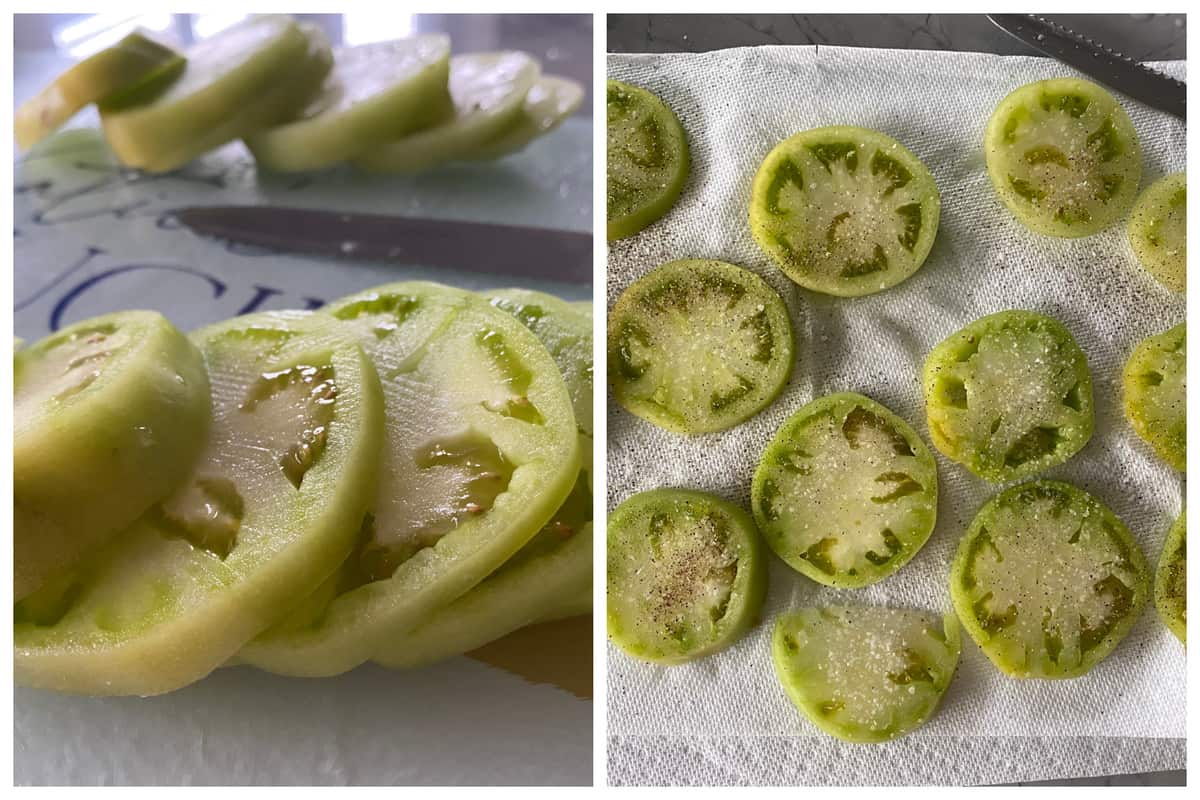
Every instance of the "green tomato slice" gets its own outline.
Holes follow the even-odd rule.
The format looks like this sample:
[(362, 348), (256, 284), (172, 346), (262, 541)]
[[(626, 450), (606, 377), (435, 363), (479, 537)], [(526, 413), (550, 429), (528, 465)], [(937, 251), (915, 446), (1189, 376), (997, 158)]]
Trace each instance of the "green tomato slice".
[(1180, 472), (1186, 471), (1186, 400), (1186, 322), (1167, 331), (1147, 338), (1136, 347), (1125, 365), (1123, 377), (1123, 403), (1125, 415), (1137, 434), (1150, 445), (1161, 459)]
[(723, 430), (749, 419), (768, 405), (785, 387), (793, 365), (793, 333), (787, 309), (779, 295), (760, 277), (735, 265), (712, 260), (684, 260), (667, 263), (634, 282), (620, 295), (608, 319), (608, 372), (614, 398), (631, 413), (672, 432), (695, 434)]
[(959, 627), (953, 615), (918, 610), (859, 606), (834, 606), (821, 608), (805, 608), (781, 616), (776, 623), (772, 640), (772, 652), (776, 675), (794, 705), (820, 729), (840, 739), (857, 743), (875, 743), (895, 739), (916, 729), (931, 717), (954, 676), (961, 650)]
[(538, 337), (557, 364), (572, 400), (582, 453), (587, 455), (573, 490), (551, 520), (517, 553), (488, 578), (407, 634), (388, 638), (375, 660), (389, 667), (418, 666), (472, 650), (559, 610), (565, 601), (591, 587), (591, 541), (592, 497), (589, 484), (592, 422), (592, 321), (555, 296), (533, 291), (510, 289), (482, 293), (492, 305), (515, 317)]
[(656, 489), (631, 496), (609, 515), (607, 539), (607, 621), (609, 638), (627, 654), (643, 660), (665, 664), (677, 664), (703, 657), (731, 645), (756, 623), (767, 590), (767, 560), (751, 516), (733, 504), (702, 492), (682, 489)]
[(450, 60), (449, 91), (453, 106), (452, 114), (445, 120), (392, 141), (382, 143), (358, 154), (353, 163), (367, 172), (400, 173), (426, 170), (448, 161), (467, 159), (503, 133), (520, 119), (525, 99), (539, 76), (540, 66), (536, 60), (523, 52), (506, 51), (455, 56)]
[(204, 153), (295, 115), (316, 93), (332, 65), (328, 42), (315, 26), (297, 24), (285, 16), (255, 16), (196, 44), (187, 52), (188, 63), (181, 77), (150, 103), (114, 111), (101, 110), (102, 125), (110, 145), (123, 165), (163, 173), (181, 166)]
[(582, 85), (569, 79), (553, 76), (541, 76), (531, 87), (525, 99), (521, 114), (515, 122), (501, 134), (477, 148), (467, 158), (471, 160), (488, 160), (497, 159), (521, 151), (534, 140), (551, 132), (578, 110), (583, 100), (584, 90)]
[(1135, 198), (1141, 174), (1141, 158), (1135, 130), (1126, 112), (1112, 95), (1095, 83), (1071, 78), (1057, 78), (1027, 84), (1008, 94), (992, 114), (985, 135), (985, 150), (988, 173), (999, 198), (1021, 223), (1037, 233), (1058, 237), (1080, 237), (1092, 235), (1114, 223), (1128, 211)]
[(51, 134), (90, 103), (102, 104), (107, 108), (124, 107), (151, 99), (179, 77), (185, 66), (185, 58), (169, 47), (139, 32), (135, 32), (77, 64), (59, 76), (39, 94), (20, 106), (14, 113), (14, 128), (16, 143), (22, 149), (27, 149)]
[(849, 126), (831, 126), (804, 131), (781, 142), (766, 156), (753, 181), (749, 213), (750, 229), (757, 243), (790, 279), (806, 289), (837, 296), (860, 296), (882, 291), (908, 278), (922, 266), (933, 244), (939, 224), (940, 193), (927, 167), (899, 142), (877, 131)]
[(205, 448), (178, 489), (70, 575), (15, 606), (15, 677), (21, 685), (89, 694), (159, 694), (199, 680), (234, 655), (245, 642), (290, 611), (297, 599), (315, 590), (350, 553), (373, 492), (383, 428), (383, 403), (376, 372), (354, 339), (322, 317), (297, 311), (243, 316), (198, 331), (190, 337), (203, 354), (211, 380), (213, 417)]
[(1003, 311), (974, 321), (936, 346), (925, 360), (923, 379), (929, 429), (933, 443), (942, 453), (984, 479), (998, 483), (1026, 477), (1068, 460), (1089, 441), (1094, 425), (1092, 382), (1085, 355), (1064, 325), (1047, 316), (1031, 311)]
[(1128, 230), (1130, 244), (1140, 264), (1163, 285), (1172, 291), (1182, 293), (1186, 291), (1186, 174), (1181, 172), (1164, 176), (1153, 183), (1137, 198), (1132, 210)]
[(1180, 642), (1186, 645), (1186, 513), (1182, 513), (1169, 531), (1161, 554), (1155, 577), (1154, 590), (1154, 600), (1159, 616)]
[(249, 136), (245, 141), (260, 166), (281, 173), (323, 168), (348, 159), (364, 151), (437, 122), (450, 113), (451, 104), (447, 88), (450, 53), (450, 38), (434, 33), (397, 41), (372, 43), (338, 50), (334, 55), (334, 66), (318, 94), (296, 118)]
[(14, 507), (14, 596), (19, 602), (49, 579), (71, 570), (87, 552), (120, 533), (152, 505), (167, 496), (186, 475), (204, 443), (211, 411), (208, 377), (201, 354), (172, 324), (155, 312), (133, 311), (106, 315), (76, 323), (17, 352), (14, 359), (13, 433)]
[(927, 541), (936, 521), (938, 486), (936, 464), (927, 446), (907, 423), (879, 403), (856, 393), (839, 393), (820, 398), (804, 406), (785, 422), (764, 452), (752, 482), (752, 511), (767, 543), (789, 566), (819, 583), (842, 588), (857, 588), (882, 580), (906, 564)]
[(607, 240), (612, 241), (632, 236), (660, 218), (675, 205), (686, 183), (690, 167), (690, 154), (686, 134), (677, 117), (662, 100), (645, 89), (611, 79), (607, 83), (607, 186), (606, 190)]
[(1087, 673), (1116, 647), (1138, 617), (1149, 593), (1149, 571), (1143, 554), (1124, 524), (1094, 496), (1069, 484), (1052, 481), (1034, 481), (1007, 489), (984, 505), (961, 540), (950, 573), (950, 592), (960, 621), (990, 660), (1004, 673), (1017, 678), (1073, 678)]
[(571, 492), (579, 471), (577, 432), (567, 389), (550, 354), (522, 323), (470, 293), (431, 283), (411, 282), (381, 286), (334, 302), (322, 310), (358, 339), (381, 375), (387, 421), (379, 484), (355, 551), (323, 590), (323, 599), (308, 604), (243, 648), (240, 658), (265, 670), (291, 675), (324, 676), (342, 673), (375, 656), (389, 640), (413, 629), (476, 585), (508, 560), (546, 524)]

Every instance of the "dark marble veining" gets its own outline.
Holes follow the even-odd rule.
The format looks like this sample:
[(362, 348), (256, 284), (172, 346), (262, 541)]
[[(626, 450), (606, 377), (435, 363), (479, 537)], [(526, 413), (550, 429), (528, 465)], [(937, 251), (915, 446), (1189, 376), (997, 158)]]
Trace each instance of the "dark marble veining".
[[(949, 50), (1034, 55), (1038, 52), (1009, 37), (990, 23), (983, 15), (854, 14), (849, 15), (637, 15), (609, 14), (607, 26), (607, 48), (609, 52), (699, 52), (730, 47), (775, 44), (821, 44), (871, 47)], [(1090, 15), (1051, 15), (1052, 20), (1140, 61), (1186, 59), (1186, 23), (1184, 14), (1143, 14), (1121, 15), (1098, 14)]]

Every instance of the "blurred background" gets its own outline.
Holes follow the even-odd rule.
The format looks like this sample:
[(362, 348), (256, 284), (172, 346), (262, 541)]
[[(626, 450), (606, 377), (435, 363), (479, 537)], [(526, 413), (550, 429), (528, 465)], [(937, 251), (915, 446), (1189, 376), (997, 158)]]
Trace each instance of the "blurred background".
[[(541, 60), (546, 73), (566, 76), (582, 83), (589, 91), (578, 114), (591, 115), (592, 53), (593, 24), (591, 15), (508, 15), (406, 14), (393, 10), (390, 4), (377, 11), (362, 11), (343, 14), (295, 14), (296, 18), (320, 25), (335, 46), (390, 40), (421, 33), (442, 32), (451, 36), (456, 53), (508, 49), (526, 50)], [(19, 85), (23, 74), (43, 74), (59, 65), (80, 60), (112, 44), (139, 26), (185, 46), (210, 36), (244, 19), (248, 15), (225, 12), (190, 14), (108, 12), (97, 14), (14, 15), (14, 74)]]

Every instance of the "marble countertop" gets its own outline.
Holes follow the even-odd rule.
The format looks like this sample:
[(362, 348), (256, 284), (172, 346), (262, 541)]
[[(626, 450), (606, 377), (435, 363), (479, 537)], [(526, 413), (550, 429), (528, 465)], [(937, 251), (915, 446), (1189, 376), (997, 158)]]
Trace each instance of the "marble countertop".
[[(689, 15), (609, 14), (607, 20), (607, 52), (701, 52), (731, 47), (790, 44), (969, 51), (1014, 55), (1041, 55), (1003, 32), (981, 15)], [(1054, 15), (1053, 20), (1139, 61), (1186, 59), (1186, 23), (1184, 14), (1095, 15)], [(1093, 785), (1138, 786), (1185, 785), (1186, 771), (1174, 770), (1097, 778), (1064, 779), (1024, 785)]]
[[(699, 52), (730, 47), (778, 44), (805, 44), (970, 51), (1020, 55), (1039, 54), (1001, 31), (982, 15), (920, 15), (916, 14), (854, 15), (686, 15), (608, 14), (607, 45), (608, 52)], [(1154, 14), (1096, 15), (1053, 15), (1053, 20), (1140, 61), (1186, 59), (1186, 26), (1184, 14)]]

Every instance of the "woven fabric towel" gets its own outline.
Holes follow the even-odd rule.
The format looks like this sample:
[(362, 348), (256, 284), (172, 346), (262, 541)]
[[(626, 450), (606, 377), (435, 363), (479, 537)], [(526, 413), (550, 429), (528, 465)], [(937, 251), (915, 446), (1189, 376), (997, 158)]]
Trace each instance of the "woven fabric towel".
[[(1083, 240), (1054, 239), (1031, 233), (1002, 208), (986, 174), (982, 142), (986, 121), (1003, 96), (1024, 83), (1073, 73), (1050, 59), (979, 54), (821, 47), (758, 47), (699, 54), (610, 55), (609, 76), (649, 88), (674, 108), (689, 136), (694, 166), (681, 200), (663, 220), (609, 250), (609, 305), (636, 278), (672, 259), (696, 257), (728, 260), (761, 274), (785, 298), (798, 335), (796, 373), (781, 397), (760, 415), (729, 431), (689, 439), (664, 432), (609, 403), (608, 500), (610, 509), (634, 492), (661, 486), (687, 486), (712, 492), (748, 507), (751, 474), (768, 440), (788, 416), (812, 398), (843, 389), (871, 395), (907, 420), (928, 440), (919, 375), (925, 356), (934, 345), (971, 320), (1004, 309), (1034, 309), (1065, 323), (1087, 355), (1094, 379), (1097, 433), (1079, 455), (1046, 473), (1095, 493), (1126, 523), (1154, 565), (1168, 528), (1182, 507), (1182, 477), (1159, 462), (1125, 422), (1120, 405), (1121, 368), (1135, 344), (1184, 320), (1185, 305), (1137, 265), (1122, 224)], [(935, 718), (905, 739), (885, 745), (845, 745), (823, 735), (792, 707), (774, 676), (769, 649), (771, 623), (780, 612), (799, 606), (851, 603), (950, 609), (946, 575), (956, 545), (979, 506), (998, 490), (938, 454), (941, 488), (938, 525), (924, 549), (896, 575), (869, 588), (844, 592), (818, 586), (773, 557), (763, 623), (729, 650), (685, 666), (663, 668), (637, 662), (609, 646), (609, 779), (620, 783), (984, 783), (1183, 767), (1185, 726), (1185, 651), (1149, 608), (1115, 652), (1086, 677), (1067, 681), (1018, 681), (1000, 674), (966, 635), (959, 670)], [(938, 238), (922, 270), (893, 289), (866, 298), (836, 299), (800, 291), (754, 244), (746, 221), (751, 179), (773, 145), (798, 131), (831, 124), (858, 125), (888, 133), (912, 150), (932, 171), (942, 195)], [(1143, 185), (1186, 164), (1183, 123), (1122, 97), (1143, 145)], [(1182, 78), (1183, 61), (1158, 66)]]

